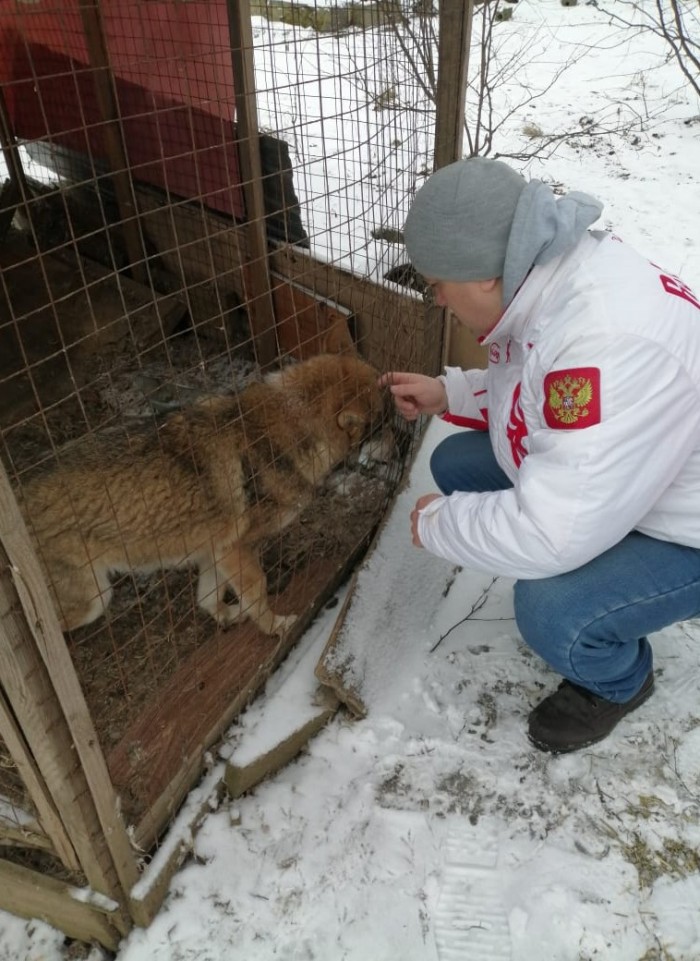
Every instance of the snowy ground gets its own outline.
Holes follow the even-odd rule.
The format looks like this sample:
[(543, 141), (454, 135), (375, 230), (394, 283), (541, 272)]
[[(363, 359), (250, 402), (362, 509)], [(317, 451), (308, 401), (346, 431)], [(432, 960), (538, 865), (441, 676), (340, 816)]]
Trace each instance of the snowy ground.
[[(447, 426), (435, 421), (426, 434), (407, 489), (400, 495), (378, 549), (368, 563), (348, 628), (366, 644), (365, 720), (339, 714), (300, 759), (235, 803), (224, 802), (208, 815), (195, 840), (195, 855), (175, 877), (161, 912), (149, 929), (132, 932), (118, 951), (118, 961), (487, 961), (700, 961), (700, 623), (682, 623), (653, 638), (658, 681), (655, 695), (598, 747), (566, 757), (550, 758), (532, 749), (523, 734), (527, 712), (558, 680), (520, 642), (512, 618), (510, 583), (446, 565), (409, 545), (408, 508), (419, 494), (432, 490), (426, 457)], [(540, 56), (524, 70), (532, 85), (545, 80), (568, 50), (581, 43), (596, 44), (548, 93), (510, 118), (495, 149), (504, 154), (522, 151), (534, 126), (545, 135), (577, 127), (582, 132), (545, 161), (513, 162), (532, 176), (591, 192), (606, 202), (603, 222), (700, 291), (700, 106), (656, 39), (630, 30), (621, 36), (598, 6), (563, 7), (555, 0), (520, 0), (503, 36)], [(0, 961), (62, 961), (62, 937), (47, 927), (0, 915)], [(269, 698), (306, 672), (322, 635), (321, 625), (310, 631), (281, 675), (270, 681)], [(231, 732), (233, 746), (265, 712), (262, 699)], [(622, 135), (595, 132), (622, 115), (639, 117), (638, 126)], [(504, 103), (517, 96), (515, 78), (498, 91)], [(611, 2), (611, 8), (629, 13), (628, 4)]]

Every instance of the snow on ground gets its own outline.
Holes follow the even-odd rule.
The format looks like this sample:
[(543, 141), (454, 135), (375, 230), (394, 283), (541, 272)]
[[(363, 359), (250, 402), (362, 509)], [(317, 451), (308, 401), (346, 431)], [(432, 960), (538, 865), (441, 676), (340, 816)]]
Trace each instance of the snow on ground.
[[(558, 680), (520, 641), (512, 619), (510, 583), (453, 567), (411, 547), (407, 511), (416, 496), (433, 489), (426, 456), (448, 426), (434, 421), (424, 438), (407, 490), (400, 494), (347, 627), (366, 642), (366, 718), (357, 721), (340, 712), (298, 760), (240, 800), (223, 802), (207, 816), (195, 840), (195, 855), (174, 877), (167, 900), (151, 928), (130, 933), (118, 952), (118, 961), (483, 961), (700, 961), (700, 623), (680, 623), (653, 638), (658, 682), (654, 697), (596, 748), (555, 759), (535, 751), (524, 737), (527, 712)], [(495, 90), (500, 111), (521, 102), (524, 84), (544, 87), (563, 58), (587, 45), (589, 50), (545, 95), (521, 108), (505, 122), (493, 150), (508, 156), (531, 148), (533, 130), (541, 141), (564, 130), (579, 132), (545, 160), (511, 161), (529, 175), (590, 192), (605, 200), (604, 223), (699, 291), (700, 106), (656, 37), (610, 26), (602, 5), (563, 7), (555, 0), (521, 0), (502, 32), (502, 57), (515, 48), (531, 59)], [(0, 961), (62, 961), (62, 937), (46, 926), (0, 915)], [(229, 748), (260, 722), (261, 700), (231, 730)], [(303, 653), (318, 640), (318, 628), (310, 630), (286, 670), (289, 677), (309, 663)], [(623, 134), (599, 133), (617, 119), (631, 124)], [(270, 680), (269, 696), (285, 691), (279, 677)], [(617, 12), (630, 13), (629, 4), (611, 2)]]

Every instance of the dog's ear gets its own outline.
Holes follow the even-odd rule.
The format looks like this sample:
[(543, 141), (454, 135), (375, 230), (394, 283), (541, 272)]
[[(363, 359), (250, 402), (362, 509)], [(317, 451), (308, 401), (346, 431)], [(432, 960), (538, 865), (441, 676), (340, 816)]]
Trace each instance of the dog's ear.
[(338, 413), (337, 422), (339, 428), (353, 440), (363, 435), (366, 425), (366, 420), (363, 416), (352, 410), (346, 409)]
[(358, 356), (357, 351), (348, 324), (348, 319), (344, 316), (330, 312), (329, 313), (329, 325), (323, 334), (322, 343), (322, 353), (337, 354), (347, 356)]

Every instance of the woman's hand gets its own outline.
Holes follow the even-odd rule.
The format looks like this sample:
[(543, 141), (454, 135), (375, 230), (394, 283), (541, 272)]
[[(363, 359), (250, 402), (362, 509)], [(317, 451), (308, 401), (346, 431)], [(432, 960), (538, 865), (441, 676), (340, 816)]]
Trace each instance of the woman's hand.
[(421, 414), (442, 414), (447, 408), (447, 397), (444, 385), (439, 379), (420, 374), (407, 372), (390, 372), (382, 375), (379, 379), (378, 383), (380, 387), (388, 386), (398, 411), (406, 420), (413, 421)]
[(418, 519), (421, 512), (426, 507), (432, 502), (442, 496), (438, 494), (428, 494), (423, 496), (418, 499), (410, 516), (411, 522), (411, 526), (412, 542), (415, 547), (424, 547), (418, 534)]

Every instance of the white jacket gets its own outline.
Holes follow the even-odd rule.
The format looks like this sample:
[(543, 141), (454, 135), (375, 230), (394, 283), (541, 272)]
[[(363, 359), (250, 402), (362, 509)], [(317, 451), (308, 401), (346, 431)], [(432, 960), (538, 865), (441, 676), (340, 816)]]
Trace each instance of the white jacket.
[(700, 548), (700, 301), (686, 286), (606, 232), (587, 232), (574, 250), (544, 266), (534, 268), (500, 320), (484, 341), (490, 350), (488, 370), (446, 369), (445, 382), (450, 413), (489, 430), (496, 458), (515, 486), (511, 489), (485, 493), (457, 493), (437, 499), (422, 512), (418, 524), (419, 539), (430, 552), (461, 565), (517, 578), (537, 578), (562, 573), (587, 563), (635, 529), (653, 537)]

